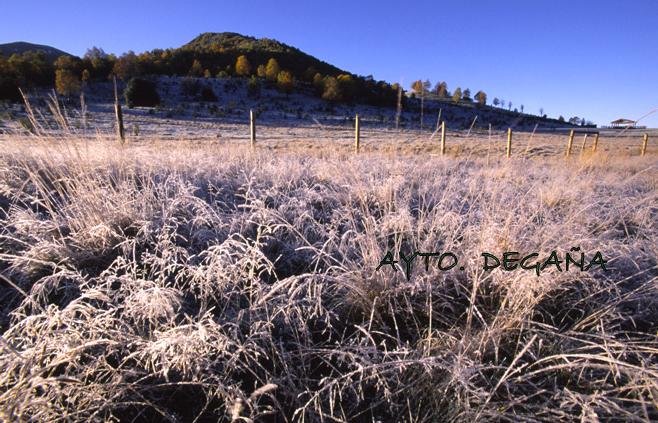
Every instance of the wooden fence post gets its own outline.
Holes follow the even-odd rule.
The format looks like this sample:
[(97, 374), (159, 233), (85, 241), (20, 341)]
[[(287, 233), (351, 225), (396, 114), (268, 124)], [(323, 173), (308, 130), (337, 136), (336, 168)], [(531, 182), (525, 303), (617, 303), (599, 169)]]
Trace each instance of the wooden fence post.
[(115, 114), (117, 126), (117, 135), (120, 143), (123, 144), (125, 143), (125, 134), (121, 106), (118, 97), (117, 87), (116, 76), (114, 76), (113, 81), (114, 85), (115, 107)]
[(588, 139), (588, 134), (585, 134), (583, 140), (583, 142), (581, 146), (581, 154), (583, 153), (586, 147), (587, 137)]
[(359, 116), (360, 115), (356, 114), (355, 121), (355, 153), (358, 154), (360, 149), (360, 135)]
[(446, 138), (445, 121), (441, 121), (441, 142), (440, 147), (441, 151), (441, 155), (444, 156), (446, 152)]
[(595, 138), (593, 146), (593, 150), (591, 151), (595, 152), (597, 151), (599, 139), (599, 134), (597, 131)]
[(567, 158), (570, 156), (572, 148), (574, 136), (574, 131), (573, 128), (570, 132), (569, 136), (568, 141), (566, 152), (566, 156)]
[(645, 133), (643, 136), (643, 141), (641, 151), (641, 156), (644, 156), (646, 153), (646, 151), (648, 143), (648, 133)]
[(512, 129), (508, 127), (507, 138), (506, 157), (509, 158), (511, 157), (512, 141)]
[(250, 147), (252, 150), (255, 149), (256, 135), (255, 119), (254, 117), (253, 110), (250, 109)]

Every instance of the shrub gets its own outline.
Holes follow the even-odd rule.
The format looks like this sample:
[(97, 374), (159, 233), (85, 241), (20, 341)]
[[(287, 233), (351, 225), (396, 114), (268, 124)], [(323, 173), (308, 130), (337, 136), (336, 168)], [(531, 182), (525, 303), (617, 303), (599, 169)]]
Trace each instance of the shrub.
[(214, 93), (213, 89), (209, 86), (203, 86), (200, 93), (200, 101), (207, 102), (216, 102), (218, 99), (217, 95)]
[(0, 76), (0, 100), (8, 100), (13, 102), (17, 102), (21, 101), (21, 95), (19, 91), (18, 86), (13, 79)]
[(260, 83), (259, 83), (258, 79), (254, 76), (252, 76), (249, 81), (247, 85), (247, 93), (249, 97), (256, 98), (260, 97), (261, 89)]
[(124, 92), (126, 102), (129, 108), (136, 107), (154, 107), (160, 104), (160, 98), (157, 92), (155, 83), (144, 79), (134, 78), (129, 81), (129, 82)]
[(202, 84), (198, 80), (194, 78), (184, 78), (181, 83), (181, 94), (186, 97), (192, 98), (196, 98), (200, 93), (202, 88)]

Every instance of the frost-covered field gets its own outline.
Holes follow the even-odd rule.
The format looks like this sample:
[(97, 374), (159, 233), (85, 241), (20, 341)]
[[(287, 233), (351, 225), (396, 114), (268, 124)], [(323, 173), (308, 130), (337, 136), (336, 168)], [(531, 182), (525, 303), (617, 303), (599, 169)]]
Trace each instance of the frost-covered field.
[[(391, 132), (380, 139), (365, 131), (363, 155), (353, 155), (349, 130), (335, 139), (331, 129), (271, 127), (281, 138), (261, 141), (254, 153), (243, 147), (248, 133), (230, 140), (155, 141), (133, 136), (125, 147), (103, 139), (4, 137), (0, 144), (0, 421), (330, 421), (648, 421), (658, 419), (658, 162), (654, 153), (639, 158), (635, 139), (627, 151), (602, 142), (600, 154), (582, 153), (577, 139), (571, 160), (561, 157), (566, 138), (519, 134), (512, 159), (503, 159), (504, 135), (460, 137), (443, 159), (425, 134), (413, 140)], [(608, 262), (607, 269), (559, 271), (551, 265), (538, 276), (532, 271), (482, 271), (480, 252), (558, 253), (561, 257), (577, 246), (590, 258), (598, 250)], [(453, 251), (465, 268), (442, 272), (417, 262), (409, 280), (388, 266), (375, 270), (387, 251)]]

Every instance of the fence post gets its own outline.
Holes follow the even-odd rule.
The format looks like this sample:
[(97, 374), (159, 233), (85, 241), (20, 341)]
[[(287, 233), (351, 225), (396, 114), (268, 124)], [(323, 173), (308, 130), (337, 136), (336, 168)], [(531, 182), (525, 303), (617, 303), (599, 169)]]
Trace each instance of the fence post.
[(250, 109), (250, 147), (252, 150), (255, 149), (256, 135), (255, 119), (254, 118), (253, 110)]
[(512, 139), (512, 129), (510, 128), (508, 128), (507, 138), (506, 157), (509, 158), (511, 157)]
[(568, 158), (570, 156), (572, 148), (574, 135), (574, 131), (573, 128), (570, 132), (567, 146), (566, 153), (566, 157)]
[(440, 148), (441, 150), (441, 155), (444, 156), (446, 152), (446, 138), (445, 121), (441, 121), (441, 144)]
[(581, 146), (581, 154), (583, 153), (586, 147), (587, 137), (588, 139), (588, 134), (585, 134), (583, 140), (583, 142)]
[(597, 150), (599, 139), (599, 134), (597, 131), (595, 138), (593, 146), (593, 152), (596, 152)]
[(644, 156), (646, 153), (646, 151), (648, 143), (648, 133), (645, 133), (643, 136), (643, 141), (641, 151), (641, 156)]
[(125, 144), (125, 134), (121, 106), (118, 97), (116, 77), (115, 75), (113, 78), (114, 89), (115, 103), (115, 114), (117, 126), (117, 135), (121, 144)]
[(359, 116), (360, 115), (356, 114), (355, 121), (355, 153), (357, 154), (359, 153), (360, 145), (360, 131), (359, 120)]

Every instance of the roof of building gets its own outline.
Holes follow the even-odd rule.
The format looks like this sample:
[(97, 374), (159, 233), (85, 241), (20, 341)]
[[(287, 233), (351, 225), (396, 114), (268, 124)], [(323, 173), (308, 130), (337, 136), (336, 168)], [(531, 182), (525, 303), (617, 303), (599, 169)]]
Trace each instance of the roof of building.
[(636, 122), (632, 120), (623, 118), (619, 118), (621, 119), (617, 119), (611, 122), (611, 124), (635, 124)]

